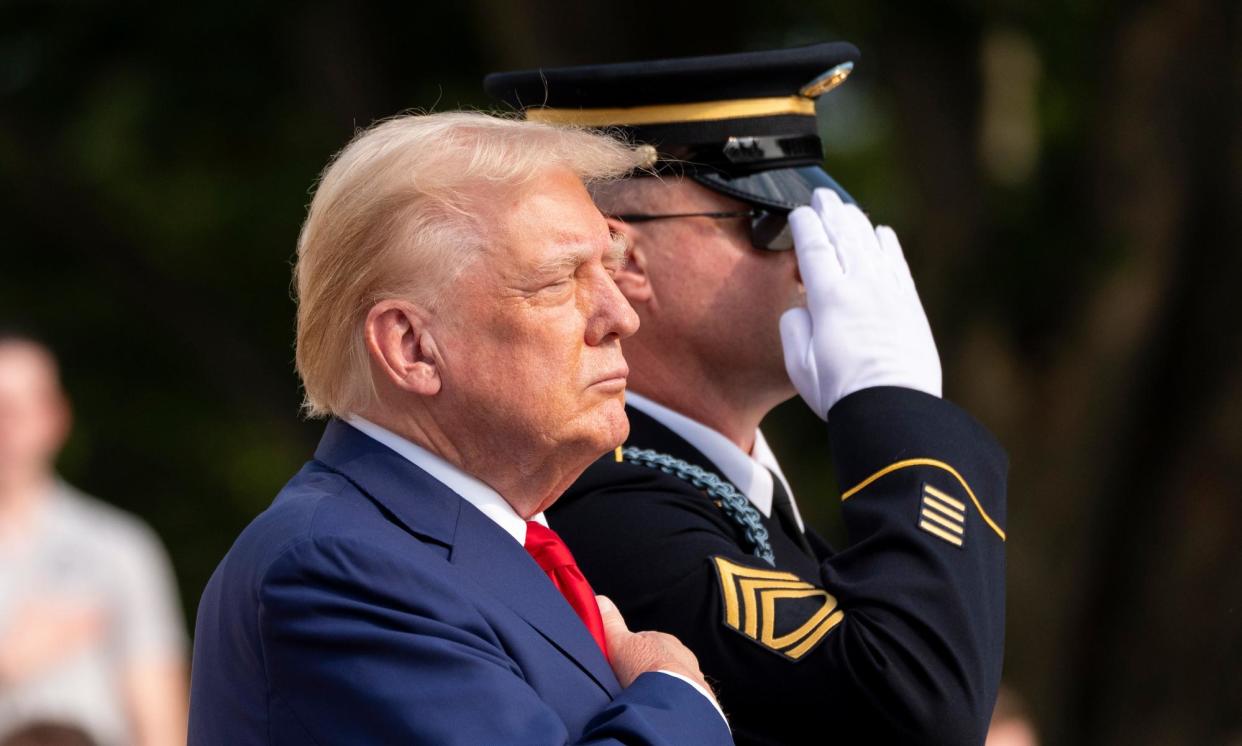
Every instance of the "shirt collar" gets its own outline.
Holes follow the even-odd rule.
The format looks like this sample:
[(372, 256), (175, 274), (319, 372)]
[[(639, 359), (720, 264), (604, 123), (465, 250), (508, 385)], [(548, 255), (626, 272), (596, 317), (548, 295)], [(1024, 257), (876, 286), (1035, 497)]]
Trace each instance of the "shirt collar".
[(752, 454), (747, 454), (723, 434), (631, 390), (626, 391), (626, 402), (666, 427), (701, 452), (722, 472), (722, 476), (742, 492), (765, 517), (771, 517), (773, 494), (773, 473), (780, 480), (793, 504), (794, 515), (801, 529), (805, 528), (790, 487), (775, 457), (761, 431), (757, 429)]
[[(439, 456), (411, 441), (356, 414), (350, 414), (345, 419), (351, 426), (402, 456), (471, 504), (509, 534), (521, 545), (525, 546), (526, 532), (526, 522), (499, 493), (485, 483)], [(542, 512), (530, 518), (547, 527), (547, 522)]]

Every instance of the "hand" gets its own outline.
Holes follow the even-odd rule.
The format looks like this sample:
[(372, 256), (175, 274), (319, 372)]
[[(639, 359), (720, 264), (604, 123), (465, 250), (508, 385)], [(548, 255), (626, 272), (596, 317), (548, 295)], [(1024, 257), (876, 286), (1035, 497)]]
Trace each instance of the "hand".
[(627, 687), (643, 673), (664, 670), (679, 674), (692, 680), (708, 693), (712, 691), (701, 673), (696, 656), (677, 639), (671, 635), (653, 631), (631, 632), (614, 603), (605, 596), (595, 596), (601, 613), (608, 650), (608, 655), (615, 674), (623, 687)]
[(933, 337), (895, 233), (885, 225), (875, 229), (857, 206), (843, 204), (836, 192), (823, 188), (815, 190), (811, 207), (799, 207), (788, 216), (800, 271), (806, 291), (807, 307), (792, 309), (781, 316), (780, 326), (787, 372), (802, 397), (822, 420), (834, 404), (852, 392), (875, 386), (901, 386), (941, 396), (941, 368)]
[(18, 607), (0, 644), (0, 685), (18, 683), (39, 674), (72, 657), (97, 641), (104, 633), (105, 617), (102, 611), (91, 604), (67, 600), (49, 599), (28, 601)]

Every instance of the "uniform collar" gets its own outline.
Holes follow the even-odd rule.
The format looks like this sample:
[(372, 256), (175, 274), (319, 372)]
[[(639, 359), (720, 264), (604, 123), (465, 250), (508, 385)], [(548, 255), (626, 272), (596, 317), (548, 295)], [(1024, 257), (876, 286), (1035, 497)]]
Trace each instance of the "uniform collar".
[[(485, 483), (439, 456), (403, 437), (356, 414), (351, 414), (345, 418), (349, 424), (364, 434), (399, 454), (471, 504), (511, 536), (521, 545), (525, 546), (526, 532), (526, 522), (499, 493)], [(530, 519), (547, 526), (543, 513), (539, 513)]]
[[(700, 452), (718, 468), (722, 476), (742, 492), (765, 517), (771, 517), (773, 494), (773, 473), (778, 477), (793, 501), (793, 493), (775, 457), (761, 431), (757, 429), (751, 455), (744, 452), (735, 443), (719, 432), (631, 390), (626, 390), (626, 403), (650, 417), (683, 439)], [(806, 529), (794, 501), (794, 513), (800, 529)]]

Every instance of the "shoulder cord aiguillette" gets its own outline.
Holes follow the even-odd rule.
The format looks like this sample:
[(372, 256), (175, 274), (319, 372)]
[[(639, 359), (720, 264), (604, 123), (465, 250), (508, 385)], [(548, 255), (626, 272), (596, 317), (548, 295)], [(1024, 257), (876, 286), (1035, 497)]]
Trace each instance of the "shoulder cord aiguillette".
[(743, 528), (746, 538), (752, 545), (754, 555), (774, 567), (774, 554), (770, 544), (768, 531), (761, 522), (759, 511), (733, 485), (716, 475), (690, 463), (656, 451), (626, 446), (623, 450), (624, 459), (675, 476), (706, 492), (709, 497), (718, 501), (725, 515)]

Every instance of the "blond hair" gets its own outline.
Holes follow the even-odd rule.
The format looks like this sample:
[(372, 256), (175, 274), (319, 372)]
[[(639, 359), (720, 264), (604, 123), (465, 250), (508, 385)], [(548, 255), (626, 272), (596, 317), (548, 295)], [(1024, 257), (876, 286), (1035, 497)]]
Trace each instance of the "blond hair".
[(308, 417), (343, 415), (366, 408), (376, 395), (362, 328), (371, 306), (385, 299), (406, 298), (432, 310), (442, 301), (441, 294), (482, 245), (484, 229), (473, 217), (483, 187), (521, 184), (554, 167), (568, 168), (588, 185), (620, 177), (643, 164), (643, 157), (621, 141), (585, 130), (468, 112), (396, 116), (360, 132), (332, 159), (321, 176), (299, 238), (294, 276), (297, 302), (296, 365), (304, 387), (303, 410)]

